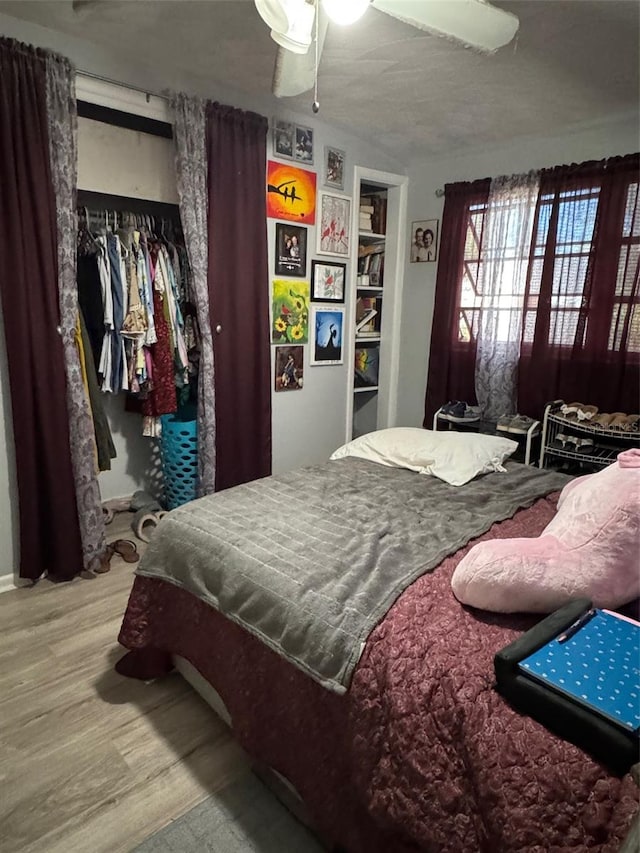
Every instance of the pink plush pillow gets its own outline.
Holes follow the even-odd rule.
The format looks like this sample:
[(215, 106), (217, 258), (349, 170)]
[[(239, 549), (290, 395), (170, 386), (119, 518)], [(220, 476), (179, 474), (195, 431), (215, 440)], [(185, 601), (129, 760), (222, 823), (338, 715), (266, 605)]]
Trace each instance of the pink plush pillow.
[(616, 608), (640, 596), (640, 454), (627, 452), (619, 455), (619, 461), (597, 473), (576, 479), (563, 488), (558, 504), (558, 512), (538, 538), (495, 540), (479, 543), (461, 560), (452, 577), (452, 588), (456, 598), (464, 604), (491, 611), (549, 613), (576, 597), (590, 598), (597, 607)]

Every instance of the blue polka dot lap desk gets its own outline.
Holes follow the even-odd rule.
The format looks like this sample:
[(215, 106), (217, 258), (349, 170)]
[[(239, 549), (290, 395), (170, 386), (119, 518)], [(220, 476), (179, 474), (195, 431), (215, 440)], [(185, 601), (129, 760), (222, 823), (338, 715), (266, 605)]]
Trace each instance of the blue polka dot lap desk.
[(596, 610), (594, 615), (565, 640), (553, 639), (536, 652), (520, 661), (519, 667), (525, 674), (565, 695), (619, 725), (626, 730), (640, 734), (640, 624), (606, 611)]

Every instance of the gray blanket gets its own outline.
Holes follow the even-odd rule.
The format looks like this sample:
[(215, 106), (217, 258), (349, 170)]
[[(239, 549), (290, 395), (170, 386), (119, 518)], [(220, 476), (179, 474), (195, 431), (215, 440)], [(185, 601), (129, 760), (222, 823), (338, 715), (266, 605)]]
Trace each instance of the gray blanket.
[(439, 479), (354, 458), (348, 458), (265, 478), (195, 501), (171, 512), (161, 521), (137, 570), (141, 575), (163, 579), (192, 593), (253, 634), (326, 687), (344, 694), (368, 635), (405, 587), (494, 524), (549, 492), (562, 488), (568, 479), (565, 475), (508, 462), (507, 473), (486, 474), (463, 487), (451, 487)]

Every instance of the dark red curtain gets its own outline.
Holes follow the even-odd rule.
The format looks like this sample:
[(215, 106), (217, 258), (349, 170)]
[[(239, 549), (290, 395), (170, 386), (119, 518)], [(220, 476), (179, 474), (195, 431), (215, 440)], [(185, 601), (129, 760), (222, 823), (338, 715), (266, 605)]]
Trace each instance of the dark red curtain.
[(268, 263), (266, 217), (266, 154), (267, 118), (215, 103), (208, 106), (207, 117), (209, 257), (208, 272), (211, 326), (214, 340), (216, 447), (216, 491), (271, 474), (271, 401)]
[(469, 223), (469, 211), (474, 204), (486, 205), (491, 181), (487, 179), (470, 183), (464, 182), (446, 185), (434, 310), (432, 328), (423, 427), (431, 429), (435, 410), (450, 400), (463, 400), (471, 403), (475, 402), (474, 372), (476, 351), (474, 339), (469, 342), (459, 341), (459, 322), (461, 285), (465, 261), (465, 246)]
[(12, 40), (0, 38), (0, 286), (9, 369), (17, 474), (20, 523), (20, 577), (36, 579), (45, 572), (54, 579), (68, 580), (82, 570), (83, 561), (71, 463), (62, 340), (58, 333), (57, 246), (55, 203), (49, 165), (45, 67), (42, 53)]
[[(632, 155), (603, 161), (553, 168), (542, 173), (532, 252), (536, 260), (531, 263), (526, 300), (532, 314), (533, 340), (526, 340), (527, 321), (519, 364), (518, 393), (520, 412), (539, 417), (547, 402), (559, 398), (598, 405), (600, 411), (638, 413), (640, 388), (640, 309), (639, 266), (640, 240), (639, 155)], [(586, 264), (584, 288), (575, 300), (576, 265)], [(595, 223), (589, 214), (590, 203), (595, 211)]]

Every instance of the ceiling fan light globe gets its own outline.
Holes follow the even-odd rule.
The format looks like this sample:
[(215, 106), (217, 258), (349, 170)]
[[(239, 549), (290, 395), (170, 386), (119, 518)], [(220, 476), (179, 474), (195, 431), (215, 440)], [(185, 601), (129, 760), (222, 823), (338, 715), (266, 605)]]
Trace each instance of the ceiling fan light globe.
[(270, 26), (272, 39), (282, 47), (294, 53), (304, 54), (308, 52), (312, 39), (312, 32), (315, 15), (315, 4), (306, 0), (255, 0), (256, 7), (263, 20)]
[(331, 21), (339, 25), (348, 25), (353, 23), (363, 16), (371, 0), (322, 0), (324, 10)]
[(260, 16), (269, 28), (278, 32), (286, 31), (288, 27), (288, 16), (285, 8), (280, 0), (254, 0), (256, 8)]
[(271, 35), (272, 39), (280, 46), (296, 54), (307, 54), (311, 43), (311, 33), (306, 38), (304, 33), (292, 33), (292, 31), (285, 33), (272, 30)]

